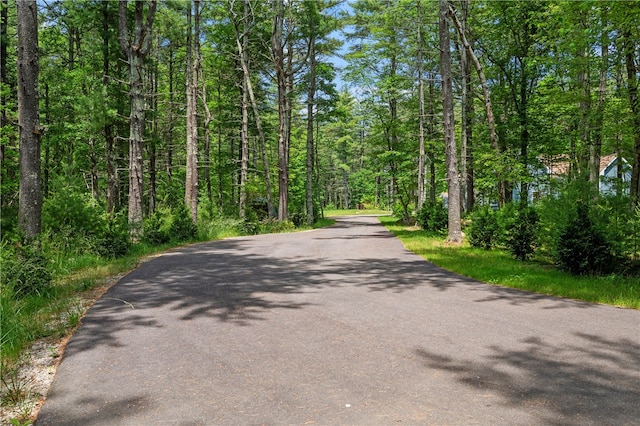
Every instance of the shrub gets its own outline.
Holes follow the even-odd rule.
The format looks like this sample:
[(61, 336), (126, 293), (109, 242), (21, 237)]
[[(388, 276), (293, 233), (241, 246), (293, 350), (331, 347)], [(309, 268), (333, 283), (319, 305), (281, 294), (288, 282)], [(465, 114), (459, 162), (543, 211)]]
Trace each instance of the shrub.
[(489, 207), (482, 207), (473, 214), (471, 225), (467, 234), (468, 240), (471, 246), (478, 247), (489, 250), (496, 245), (500, 235), (500, 227), (497, 218), (497, 213)]
[(537, 242), (537, 238), (539, 217), (535, 210), (522, 204), (517, 211), (514, 219), (506, 229), (505, 236), (505, 243), (510, 252), (514, 255), (516, 259), (524, 261), (534, 253), (534, 247)]
[(604, 235), (595, 225), (589, 215), (588, 207), (583, 203), (578, 203), (576, 216), (569, 221), (560, 235), (556, 250), (556, 256), (560, 267), (575, 275), (598, 274), (610, 272), (614, 263), (614, 258), (611, 244), (605, 239)]
[(48, 259), (42, 251), (38, 242), (34, 242), (24, 245), (17, 244), (12, 251), (6, 244), (2, 249), (2, 263), (1, 284), (12, 289), (14, 295), (21, 297), (33, 294), (41, 294), (47, 290), (50, 286), (52, 281), (52, 274)]
[(116, 217), (109, 220), (106, 226), (96, 240), (95, 251), (101, 256), (107, 258), (116, 258), (125, 256), (129, 251), (131, 247), (131, 242), (128, 227), (126, 221), (121, 217)]
[(153, 245), (159, 245), (167, 243), (171, 240), (171, 233), (170, 235), (171, 225), (168, 219), (170, 213), (170, 209), (157, 209), (153, 214), (144, 221), (143, 230), (143, 235), (142, 240), (147, 243)]
[(436, 202), (428, 202), (423, 204), (423, 205), (417, 214), (417, 221), (421, 228), (427, 231), (438, 232), (445, 230), (448, 226), (448, 212), (442, 205), (442, 203)]
[(170, 230), (172, 240), (179, 242), (192, 240), (197, 236), (198, 232), (197, 225), (192, 221), (190, 212), (183, 203), (172, 209), (172, 220)]
[(104, 211), (90, 195), (77, 192), (72, 189), (66, 192), (60, 190), (45, 200), (43, 207), (43, 228), (47, 229), (55, 233), (63, 231), (66, 229), (71, 229), (73, 233), (79, 233), (87, 235), (97, 235), (105, 228)]

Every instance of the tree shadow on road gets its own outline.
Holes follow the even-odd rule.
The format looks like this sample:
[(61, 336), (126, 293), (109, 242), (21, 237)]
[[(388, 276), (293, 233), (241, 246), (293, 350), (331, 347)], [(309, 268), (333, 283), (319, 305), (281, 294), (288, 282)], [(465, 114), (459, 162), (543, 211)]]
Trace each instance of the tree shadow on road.
[(571, 305), (561, 299), (487, 285), (452, 273), (412, 255), (402, 261), (393, 255), (386, 258), (359, 258), (354, 254), (353, 258), (333, 261), (312, 258), (296, 257), (280, 257), (271, 253), (261, 253), (256, 247), (261, 241), (250, 238), (237, 238), (217, 242), (194, 245), (170, 252), (144, 263), (108, 291), (93, 307), (83, 321), (83, 326), (72, 341), (71, 350), (83, 350), (99, 345), (118, 346), (117, 332), (137, 327), (161, 327), (150, 310), (168, 307), (181, 320), (208, 318), (243, 326), (262, 320), (267, 311), (277, 309), (303, 309), (311, 303), (304, 295), (329, 287), (362, 287), (374, 292), (388, 291), (399, 293), (425, 286), (441, 291), (462, 287), (479, 292), (481, 302), (507, 298), (517, 304), (554, 300), (558, 307)]
[(415, 349), (427, 368), (447, 372), (462, 384), (486, 393), (492, 393), (501, 398), (505, 406), (523, 409), (538, 416), (541, 424), (557, 425), (580, 424), (637, 424), (640, 414), (640, 344), (625, 339), (608, 340), (599, 336), (580, 333), (574, 335), (584, 342), (579, 345), (556, 345), (545, 343), (542, 339), (534, 337), (522, 340), (524, 347), (517, 350), (491, 346), (491, 353), (478, 362), (463, 358), (455, 359), (448, 356), (442, 356), (423, 348)]

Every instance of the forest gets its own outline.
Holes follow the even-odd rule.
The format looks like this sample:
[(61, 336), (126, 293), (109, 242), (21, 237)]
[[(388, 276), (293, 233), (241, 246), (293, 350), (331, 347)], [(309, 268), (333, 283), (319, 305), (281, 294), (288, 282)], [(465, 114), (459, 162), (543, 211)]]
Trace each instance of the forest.
[[(640, 3), (632, 1), (336, 0), (238, 0), (194, 1), (1, 0), (1, 103), (0, 107), (1, 231), (5, 283), (10, 265), (61, 253), (118, 258), (137, 242), (153, 244), (209, 238), (215, 225), (229, 219), (246, 234), (315, 223), (326, 209), (375, 207), (392, 211), (402, 222), (441, 232), (452, 243), (468, 242), (479, 247), (507, 246), (518, 259), (528, 259), (537, 249), (547, 252), (571, 273), (637, 272), (640, 247), (640, 108), (638, 97), (640, 61)], [(14, 283), (15, 294), (26, 290)]]

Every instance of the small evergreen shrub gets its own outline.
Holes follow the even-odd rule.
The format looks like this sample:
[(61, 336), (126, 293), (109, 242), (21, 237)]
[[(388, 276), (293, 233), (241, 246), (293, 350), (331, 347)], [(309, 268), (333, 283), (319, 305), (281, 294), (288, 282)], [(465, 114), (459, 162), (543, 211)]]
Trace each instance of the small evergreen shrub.
[(482, 207), (473, 214), (471, 225), (467, 233), (468, 240), (471, 246), (489, 250), (496, 245), (500, 237), (501, 232), (496, 213), (489, 207)]
[(596, 226), (590, 217), (588, 207), (583, 203), (579, 203), (577, 207), (577, 215), (570, 220), (560, 235), (556, 250), (556, 255), (559, 266), (574, 275), (601, 274), (611, 272), (614, 262), (614, 258), (611, 244), (606, 239), (603, 234)]
[(167, 218), (169, 210), (167, 209), (157, 209), (153, 214), (144, 221), (142, 241), (152, 245), (159, 245), (168, 243), (171, 239), (170, 228), (170, 223), (168, 223)]
[(448, 212), (442, 205), (442, 203), (436, 202), (428, 202), (423, 204), (423, 205), (417, 214), (417, 224), (424, 230), (434, 232), (439, 232), (448, 228)]
[(523, 261), (528, 259), (534, 253), (537, 240), (539, 216), (533, 208), (521, 205), (517, 211), (514, 219), (507, 228), (505, 234), (505, 242), (508, 249), (516, 259)]
[(102, 257), (113, 259), (127, 255), (131, 247), (131, 242), (127, 223), (121, 218), (111, 218), (107, 223), (106, 226), (96, 240), (95, 251)]
[(170, 233), (171, 237), (174, 241), (181, 242), (193, 240), (198, 235), (198, 229), (196, 224), (192, 221), (190, 212), (184, 204), (181, 204), (173, 209), (172, 210), (172, 221), (170, 229)]

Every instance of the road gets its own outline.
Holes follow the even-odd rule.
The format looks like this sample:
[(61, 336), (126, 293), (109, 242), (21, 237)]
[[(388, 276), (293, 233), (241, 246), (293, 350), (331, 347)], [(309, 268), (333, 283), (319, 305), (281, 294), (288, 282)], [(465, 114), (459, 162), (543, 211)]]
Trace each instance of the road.
[(571, 425), (640, 424), (640, 311), (636, 311), (555, 298), (483, 284), (445, 271), (412, 254), (373, 217), (343, 217), (333, 227), (307, 232), (236, 238), (185, 247), (148, 260), (113, 287), (90, 310), (69, 343), (48, 398), (39, 415), (37, 425)]

